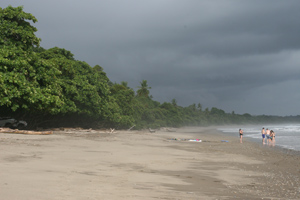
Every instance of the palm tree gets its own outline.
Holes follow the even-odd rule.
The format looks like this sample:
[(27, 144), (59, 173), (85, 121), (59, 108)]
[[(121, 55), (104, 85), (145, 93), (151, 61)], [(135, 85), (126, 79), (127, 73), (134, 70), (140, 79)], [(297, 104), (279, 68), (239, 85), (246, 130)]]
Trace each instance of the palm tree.
[(173, 99), (172, 100), (172, 105), (176, 107), (177, 106), (177, 102), (175, 98)]
[(129, 89), (128, 82), (122, 81), (121, 84), (123, 86), (128, 89)]
[(139, 96), (143, 96), (148, 97), (150, 92), (149, 93), (149, 89), (151, 89), (151, 87), (148, 87), (147, 80), (142, 80), (144, 81), (140, 82), (141, 86), (137, 87), (140, 89), (138, 90), (137, 91), (137, 95)]
[(200, 112), (202, 111), (202, 107), (201, 103), (198, 103), (197, 109), (198, 108)]

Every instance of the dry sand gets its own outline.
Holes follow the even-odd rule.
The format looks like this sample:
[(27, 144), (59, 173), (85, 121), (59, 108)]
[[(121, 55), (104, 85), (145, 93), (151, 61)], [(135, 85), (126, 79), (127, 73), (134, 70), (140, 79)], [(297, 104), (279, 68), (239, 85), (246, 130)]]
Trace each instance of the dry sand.
[[(7, 200), (106, 200), (125, 199), (141, 200), (160, 199), (180, 199), (184, 200), (205, 199), (300, 199), (300, 160), (299, 152), (285, 151), (244, 140), (243, 144), (239, 144), (239, 138), (225, 135), (217, 131), (214, 127), (202, 128), (189, 127), (177, 129), (175, 133), (162, 130), (152, 133), (145, 131), (117, 131), (117, 133), (107, 133), (103, 131), (85, 130), (74, 130), (56, 131), (51, 135), (27, 135), (0, 133), (0, 199)], [(183, 139), (195, 139), (199, 138), (203, 142), (190, 142)], [(225, 139), (229, 142), (221, 142)]]

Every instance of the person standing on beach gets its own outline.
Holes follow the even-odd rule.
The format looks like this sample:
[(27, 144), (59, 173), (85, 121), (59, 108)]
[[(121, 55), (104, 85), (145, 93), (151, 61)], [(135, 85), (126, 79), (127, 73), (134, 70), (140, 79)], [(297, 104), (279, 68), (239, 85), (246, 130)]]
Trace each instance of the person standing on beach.
[(275, 133), (272, 129), (270, 132), (270, 145), (275, 146)]
[(275, 132), (273, 130), (273, 142), (275, 145)]
[(266, 135), (265, 130), (263, 127), (261, 132), (262, 134), (262, 141), (264, 145), (265, 143), (265, 133)]
[(267, 143), (271, 142), (270, 141), (270, 131), (267, 127), (266, 132), (266, 133)]
[(239, 129), (240, 141), (241, 144), (242, 142), (243, 134), (243, 130), (241, 129)]

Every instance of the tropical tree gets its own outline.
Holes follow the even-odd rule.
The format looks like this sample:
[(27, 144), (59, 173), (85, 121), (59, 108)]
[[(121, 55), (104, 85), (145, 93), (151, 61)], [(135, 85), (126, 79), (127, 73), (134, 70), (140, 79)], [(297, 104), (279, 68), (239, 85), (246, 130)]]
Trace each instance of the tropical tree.
[(97, 67), (95, 68), (90, 67), (87, 63), (81, 61), (77, 61), (73, 58), (73, 54), (69, 51), (58, 47), (54, 47), (40, 53), (39, 56), (44, 59), (49, 61), (54, 64), (55, 68), (61, 72), (59, 76), (54, 77), (62, 89), (61, 91), (62, 95), (63, 105), (60, 109), (60, 113), (71, 113), (84, 114), (97, 117), (105, 115), (107, 111), (108, 95), (109, 94), (108, 79), (105, 73)]
[(202, 107), (201, 103), (198, 103), (197, 107), (200, 112), (202, 111)]
[(14, 7), (9, 6), (4, 9), (0, 8), (0, 90), (0, 105), (1, 109), (5, 109), (14, 112), (16, 111), (21, 112), (25, 110), (33, 112), (42, 110), (45, 112), (53, 113), (57, 111), (55, 109), (64, 103), (60, 100), (60, 93), (61, 89), (57, 83), (52, 81), (52, 77), (54, 77), (60, 73), (50, 62), (40, 59), (33, 50), (34, 48), (39, 46), (40, 39), (35, 36), (37, 29), (30, 24), (30, 22), (37, 23), (37, 19), (32, 15), (23, 11), (23, 7), (14, 8)]
[(176, 99), (172, 99), (172, 101), (171, 102), (173, 106), (177, 106), (177, 100)]
[(144, 81), (140, 82), (141, 86), (137, 87), (140, 89), (138, 90), (137, 91), (137, 95), (141, 97), (141, 96), (145, 97), (149, 97), (149, 89), (150, 89), (152, 88), (148, 86), (147, 81), (148, 80), (142, 80)]
[(114, 84), (110, 89), (110, 97), (111, 95), (110, 103), (114, 102), (115, 104), (114, 109), (116, 110), (111, 111), (112, 115), (118, 113), (118, 117), (115, 117), (113, 121), (114, 123), (118, 123), (118, 127), (125, 127), (132, 126), (134, 122), (135, 121), (133, 117), (134, 111), (134, 91), (130, 88), (127, 86), (127, 82), (121, 82), (121, 84)]
[[(100, 119), (107, 119), (110, 117), (109, 100), (109, 89), (108, 84), (109, 80), (103, 70), (100, 66), (90, 67), (87, 63), (75, 60), (71, 52), (62, 48), (55, 47), (47, 50), (39, 47), (40, 39), (35, 36), (36, 28), (31, 25), (31, 22), (35, 23), (37, 20), (32, 14), (23, 12), (23, 7), (15, 8), (10, 6), (4, 9), (0, 8), (0, 111), (9, 115), (16, 115), (29, 116), (37, 121), (48, 119), (54, 114), (58, 118), (76, 116), (82, 121), (84, 117), (95, 120)], [(69, 117), (68, 121), (73, 121)]]
[[(8, 48), (9, 49), (14, 48), (18, 53), (17, 49), (23, 53), (21, 50), (26, 51), (31, 50), (35, 46), (39, 46), (40, 39), (36, 37), (34, 33), (38, 30), (29, 23), (31, 22), (36, 23), (37, 19), (33, 15), (29, 13), (25, 13), (22, 6), (16, 8), (9, 6), (5, 9), (0, 8), (0, 44), (4, 49)], [(15, 56), (13, 53), (12, 57)]]

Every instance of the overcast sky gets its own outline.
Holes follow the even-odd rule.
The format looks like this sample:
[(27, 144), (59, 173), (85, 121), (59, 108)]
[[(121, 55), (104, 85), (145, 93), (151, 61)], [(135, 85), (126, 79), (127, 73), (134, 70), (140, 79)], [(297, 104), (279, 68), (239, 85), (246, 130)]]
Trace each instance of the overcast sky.
[(170, 102), (175, 98), (179, 106), (186, 106), (200, 103), (205, 108), (217, 107), (228, 113), (234, 112), (240, 114), (248, 113), (252, 115), (300, 115), (300, 0), (213, 0), (87, 0), (54, 0), (48, 1), (26, 0), (1, 0), (0, 7), (4, 8), (9, 5), (16, 6), (24, 6), (24, 11), (33, 14), (39, 21), (33, 25), (38, 29), (37, 36), (42, 39), (41, 46), (47, 49), (55, 46), (69, 50), (74, 54), (75, 59), (86, 62), (93, 67), (98, 64), (103, 67), (110, 80), (117, 83), (127, 81), (129, 86), (136, 90), (142, 80), (146, 80), (151, 88), (150, 93), (155, 101)]

